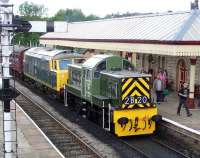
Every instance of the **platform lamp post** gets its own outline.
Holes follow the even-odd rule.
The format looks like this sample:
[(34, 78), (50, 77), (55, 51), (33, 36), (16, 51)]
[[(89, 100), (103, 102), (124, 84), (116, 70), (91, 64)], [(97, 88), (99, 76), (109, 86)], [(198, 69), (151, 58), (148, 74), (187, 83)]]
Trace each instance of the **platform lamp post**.
[(10, 101), (14, 98), (14, 92), (10, 87), (10, 80), (11, 76), (9, 70), (10, 63), (9, 62), (9, 58), (12, 52), (13, 52), (13, 48), (11, 42), (15, 31), (16, 32), (21, 32), (28, 31), (31, 27), (31, 26), (28, 22), (20, 20), (19, 18), (13, 18), (13, 5), (8, 4), (9, 0), (0, 0), (1, 14), (1, 22), (0, 26), (1, 32), (1, 39), (2, 59), (1, 72), (2, 82), (2, 86), (0, 90), (0, 98), (2, 101), (4, 112), (3, 116), (4, 120), (3, 122), (4, 132), (4, 157), (7, 158), (12, 158), (16, 155), (13, 154), (15, 150), (14, 147), (15, 149), (12, 139), (12, 132), (8, 132), (12, 130), (12, 121), (12, 117), (10, 105)]

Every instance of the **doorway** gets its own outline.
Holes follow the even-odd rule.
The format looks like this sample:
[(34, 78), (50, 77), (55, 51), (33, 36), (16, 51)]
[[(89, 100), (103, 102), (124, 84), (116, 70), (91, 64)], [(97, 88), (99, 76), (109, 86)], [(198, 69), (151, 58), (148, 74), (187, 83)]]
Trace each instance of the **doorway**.
[(176, 79), (177, 77), (176, 82), (176, 90), (178, 90), (182, 87), (180, 86), (183, 85), (183, 83), (187, 82), (187, 73), (188, 73), (185, 60), (184, 59), (180, 59), (177, 64), (177, 70), (176, 68), (177, 74)]

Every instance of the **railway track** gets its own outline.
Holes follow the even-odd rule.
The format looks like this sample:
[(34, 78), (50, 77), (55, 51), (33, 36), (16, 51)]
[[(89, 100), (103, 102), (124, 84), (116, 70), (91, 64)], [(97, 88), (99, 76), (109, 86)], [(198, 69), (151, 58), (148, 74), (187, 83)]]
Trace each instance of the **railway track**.
[(171, 120), (164, 118), (158, 125), (157, 139), (161, 139), (167, 143), (177, 147), (181, 153), (184, 153), (190, 157), (195, 158), (199, 158), (200, 156), (200, 137), (199, 132), (197, 135), (197, 132), (186, 127), (178, 127), (183, 125), (176, 125), (177, 123)]
[[(187, 133), (189, 134), (183, 136), (183, 135), (177, 139), (168, 135), (166, 137), (166, 131), (171, 131), (172, 135), (175, 131), (179, 131), (173, 127), (168, 127), (169, 125), (165, 123), (162, 123), (163, 126), (159, 125), (158, 131), (155, 136), (147, 136), (131, 137), (120, 139), (117, 138), (118, 142), (113, 144), (111, 143), (115, 149), (114, 145), (117, 144), (125, 144), (120, 147), (116, 145), (118, 149), (117, 150), (121, 149), (120, 150), (120, 151), (125, 154), (118, 157), (127, 157), (127, 158), (131, 157), (135, 157), (142, 158), (140, 157), (151, 158), (161, 158), (159, 157), (166, 158), (170, 157), (177, 158), (187, 158), (191, 157), (192, 158), (196, 158), (200, 157), (197, 153), (193, 152), (191, 153), (184, 149), (184, 145), (187, 149), (190, 148), (187, 144), (189, 143), (187, 143), (182, 146), (178, 144), (174, 143), (174, 141), (179, 141), (179, 143), (182, 143), (182, 139), (186, 136), (187, 142), (190, 141), (198, 147), (199, 146), (197, 140), (197, 138), (193, 136), (192, 135), (190, 139), (190, 133)], [(107, 136), (109, 137), (105, 139), (108, 140), (107, 144), (115, 139), (116, 138), (112, 138), (112, 136)], [(57, 111), (59, 107), (59, 106), (56, 106)], [(52, 138), (55, 139), (57, 134)], [(93, 127), (86, 127), (89, 128), (93, 129)], [(23, 90), (23, 92), (27, 91), (28, 90)], [(110, 135), (108, 132), (106, 135)], [(45, 109), (48, 110), (47, 106)], [(55, 129), (54, 126), (51, 128)], [(56, 117), (57, 118), (58, 117), (54, 115), (54, 117)], [(35, 102), (35, 99), (32, 100)], [(56, 104), (57, 105), (56, 103), (52, 103), (52, 104)], [(52, 110), (51, 112), (48, 113), (52, 113)], [(94, 135), (97, 136), (98, 138), (98, 135)], [(88, 125), (83, 125), (86, 126)], [(196, 139), (191, 139), (194, 138)], [(125, 145), (126, 147), (123, 146)]]
[(102, 156), (94, 149), (81, 140), (78, 136), (73, 133), (65, 126), (61, 123), (55, 118), (51, 115), (37, 103), (35, 103), (29, 98), (21, 92), (19, 90), (19, 95), (15, 100), (20, 106), (32, 119), (38, 126), (43, 132), (51, 141), (65, 157), (74, 158), (100, 158), (104, 157)]
[(200, 139), (199, 135), (194, 132), (186, 130), (186, 129), (178, 127), (178, 126), (167, 121), (165, 121), (169, 119), (167, 119), (162, 121), (158, 124), (157, 132), (152, 136), (147, 136), (137, 137), (125, 139), (121, 139), (122, 142), (142, 154), (146, 158), (161, 158), (159, 157), (166, 158), (172, 157), (175, 158), (199, 158), (200, 156)]
[(137, 137), (131, 138), (121, 139), (122, 142), (134, 150), (136, 150), (143, 155), (144, 158), (172, 158), (170, 157), (177, 158), (190, 158), (189, 156), (185, 154), (180, 152), (180, 151), (173, 147), (163, 142), (158, 140), (159, 139), (154, 138), (154, 136), (144, 136), (142, 137)]

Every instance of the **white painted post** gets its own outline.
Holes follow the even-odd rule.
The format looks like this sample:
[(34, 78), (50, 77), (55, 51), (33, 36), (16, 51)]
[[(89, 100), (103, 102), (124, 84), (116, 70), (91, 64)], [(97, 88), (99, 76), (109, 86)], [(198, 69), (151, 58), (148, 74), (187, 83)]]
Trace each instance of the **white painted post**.
[[(1, 64), (2, 70), (2, 89), (9, 88), (9, 80), (11, 76), (10, 77), (9, 66), (9, 57), (12, 52), (11, 46), (12, 34), (8, 31), (12, 29), (9, 27), (2, 27), (1, 38), (2, 57), (2, 66)], [(12, 118), (10, 110), (10, 101), (9, 99), (3, 101), (4, 111), (4, 140), (5, 143), (4, 148), (5, 152), (4, 157), (6, 158), (10, 158), (14, 157), (13, 153), (14, 149), (13, 150), (14, 145), (12, 145), (12, 131), (11, 133), (12, 127)], [(1, 21), (2, 25), (8, 25), (12, 24), (12, 16), (13, 18), (12, 12), (12, 8), (10, 7), (6, 7), (7, 4), (9, 0), (0, 0), (3, 4), (1, 5), (6, 5), (3, 7), (2, 8)]]
[(12, 133), (10, 132), (12, 129), (12, 125), (11, 121), (8, 120), (12, 120), (11, 112), (4, 112), (4, 121), (5, 119), (4, 124), (4, 129), (5, 133), (4, 131), (5, 137), (5, 141), (4, 139), (5, 143), (5, 148), (4, 146), (5, 150), (5, 158), (10, 158), (14, 157), (11, 155), (13, 155), (12, 150), (13, 152), (12, 145), (12, 141), (11, 143), (12, 139)]

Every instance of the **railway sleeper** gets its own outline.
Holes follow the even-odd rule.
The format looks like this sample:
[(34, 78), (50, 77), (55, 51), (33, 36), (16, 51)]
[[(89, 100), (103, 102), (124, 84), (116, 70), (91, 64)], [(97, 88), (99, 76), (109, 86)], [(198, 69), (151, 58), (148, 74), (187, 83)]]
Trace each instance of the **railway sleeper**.
[(76, 154), (69, 153), (71, 154), (67, 153), (65, 155), (66, 158), (70, 157), (68, 158), (74, 158), (72, 157), (77, 158), (92, 158), (94, 157), (88, 154), (86, 155), (80, 154), (74, 153)]
[(53, 124), (55, 125), (51, 124), (53, 125), (45, 125), (41, 127), (45, 129), (46, 128), (47, 128), (51, 130), (52, 128), (52, 130), (55, 129), (59, 129), (57, 130), (61, 129), (61, 127), (57, 125)]
[(38, 120), (38, 125), (41, 125), (43, 129), (44, 128), (55, 129), (59, 129), (57, 130), (62, 129), (62, 130), (64, 129), (60, 126), (54, 123), (47, 124), (43, 122), (39, 122)]
[[(49, 120), (50, 119), (43, 119), (45, 118), (38, 119), (40, 118), (37, 118), (41, 116), (33, 116), (32, 119), (44, 125), (53, 126), (57, 123), (54, 122)], [(58, 126), (58, 125), (57, 124), (57, 126)]]
[(56, 139), (55, 140), (59, 138), (60, 139), (65, 139), (69, 141), (73, 139), (71, 138), (67, 135), (66, 135), (52, 134), (47, 136), (52, 139)]
[(56, 144), (62, 144), (67, 145), (65, 144), (69, 145), (68, 144), (70, 145), (75, 144), (71, 142), (73, 141), (68, 139), (64, 140), (62, 139), (64, 138), (60, 139), (52, 139), (50, 136), (50, 140)]
[(61, 134), (64, 138), (66, 134), (67, 133), (62, 133), (65, 131), (59, 130), (61, 131), (55, 130), (51, 131), (53, 130), (49, 131), (47, 128), (47, 130), (43, 130), (44, 133), (50, 137), (53, 136), (54, 138), (56, 134), (56, 136), (59, 135), (60, 136)]
[(72, 152), (70, 151), (77, 151), (75, 152), (79, 151), (79, 154), (81, 150), (82, 152), (82, 149), (79, 145), (75, 144), (74, 145), (70, 144), (57, 144), (57, 147), (62, 151), (70, 152), (68, 151)]
[(90, 153), (89, 155), (88, 151), (87, 153), (83, 152), (71, 151), (67, 152), (66, 152), (65, 156), (67, 157), (71, 157), (80, 158), (78, 157), (83, 158), (88, 158), (92, 157)]
[(49, 132), (57, 134), (60, 133), (58, 134), (70, 135), (69, 132), (61, 128), (53, 128), (49, 127), (51, 128), (45, 127), (43, 125), (39, 125), (42, 127), (40, 128), (45, 130), (46, 128)]

